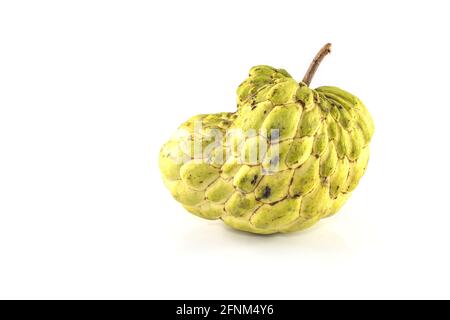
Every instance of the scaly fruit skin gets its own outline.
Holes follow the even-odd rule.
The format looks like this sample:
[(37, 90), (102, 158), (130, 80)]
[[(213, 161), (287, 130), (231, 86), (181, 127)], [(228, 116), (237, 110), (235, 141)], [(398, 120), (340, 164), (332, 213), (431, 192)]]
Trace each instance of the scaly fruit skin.
[[(322, 218), (335, 214), (346, 201), (357, 185), (367, 166), (369, 155), (369, 143), (374, 130), (373, 122), (366, 108), (358, 98), (336, 87), (320, 87), (314, 90), (303, 83), (297, 83), (286, 71), (266, 66), (255, 66), (250, 71), (250, 75), (237, 89), (238, 110), (234, 113), (224, 113), (195, 116), (180, 126), (188, 133), (170, 140), (162, 147), (160, 154), (160, 167), (164, 182), (172, 194), (189, 212), (207, 219), (222, 219), (227, 225), (240, 230), (261, 234), (296, 231), (309, 227)], [(240, 129), (244, 131), (279, 129), (278, 137), (256, 135), (239, 141), (227, 138), (226, 134), (231, 129)], [(215, 129), (221, 139), (198, 158), (194, 160), (192, 143), (194, 136), (201, 137), (203, 147), (210, 145), (213, 139), (211, 133)], [(250, 159), (245, 152), (261, 143), (264, 138), (268, 145), (264, 153), (259, 154), (257, 159)], [(264, 174), (274, 161), (278, 163), (278, 171), (271, 174)], [(194, 129), (196, 121), (202, 121), (201, 132)], [(225, 158), (227, 150), (232, 150), (232, 157)]]

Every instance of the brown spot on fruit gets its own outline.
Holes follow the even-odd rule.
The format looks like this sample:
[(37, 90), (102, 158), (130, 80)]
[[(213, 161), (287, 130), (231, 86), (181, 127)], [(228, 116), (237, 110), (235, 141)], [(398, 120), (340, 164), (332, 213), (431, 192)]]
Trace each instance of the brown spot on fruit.
[(264, 190), (264, 194), (263, 192), (262, 198), (268, 198), (270, 196), (271, 192), (271, 191), (270, 187), (266, 186)]

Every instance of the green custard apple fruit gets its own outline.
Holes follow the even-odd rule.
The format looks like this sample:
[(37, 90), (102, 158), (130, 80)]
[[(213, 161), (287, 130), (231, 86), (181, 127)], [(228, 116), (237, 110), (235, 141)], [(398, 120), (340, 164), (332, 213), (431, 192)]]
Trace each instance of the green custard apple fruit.
[(197, 115), (182, 124), (177, 132), (161, 149), (159, 164), (164, 182), (174, 198), (193, 214), (208, 219), (220, 219), (232, 228), (259, 234), (268, 234), (301, 230), (315, 224), (318, 220), (335, 214), (347, 200), (364, 173), (369, 159), (369, 145), (374, 129), (372, 118), (364, 105), (357, 97), (337, 87), (327, 86), (311, 89), (309, 85), (316, 70), (325, 55), (330, 52), (330, 44), (326, 44), (317, 54), (303, 80), (299, 84), (284, 70), (262, 65), (251, 68), (248, 77), (237, 89), (237, 112)]

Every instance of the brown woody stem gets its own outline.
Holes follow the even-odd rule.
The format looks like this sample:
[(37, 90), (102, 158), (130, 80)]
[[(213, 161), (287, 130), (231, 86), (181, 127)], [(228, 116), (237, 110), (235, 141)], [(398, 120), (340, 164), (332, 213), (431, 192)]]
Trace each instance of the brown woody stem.
[(307, 85), (309, 86), (313, 77), (324, 57), (331, 52), (331, 43), (328, 43), (322, 47), (313, 60), (310, 65), (302, 81), (303, 82)]

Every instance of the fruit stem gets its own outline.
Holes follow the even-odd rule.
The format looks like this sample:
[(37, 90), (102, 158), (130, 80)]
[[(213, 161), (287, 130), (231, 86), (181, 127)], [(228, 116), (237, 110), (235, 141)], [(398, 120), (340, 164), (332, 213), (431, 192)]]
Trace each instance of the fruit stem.
[(331, 52), (331, 43), (326, 43), (320, 50), (316, 55), (310, 65), (302, 81), (304, 83), (308, 86), (309, 86), (314, 75), (325, 56)]

